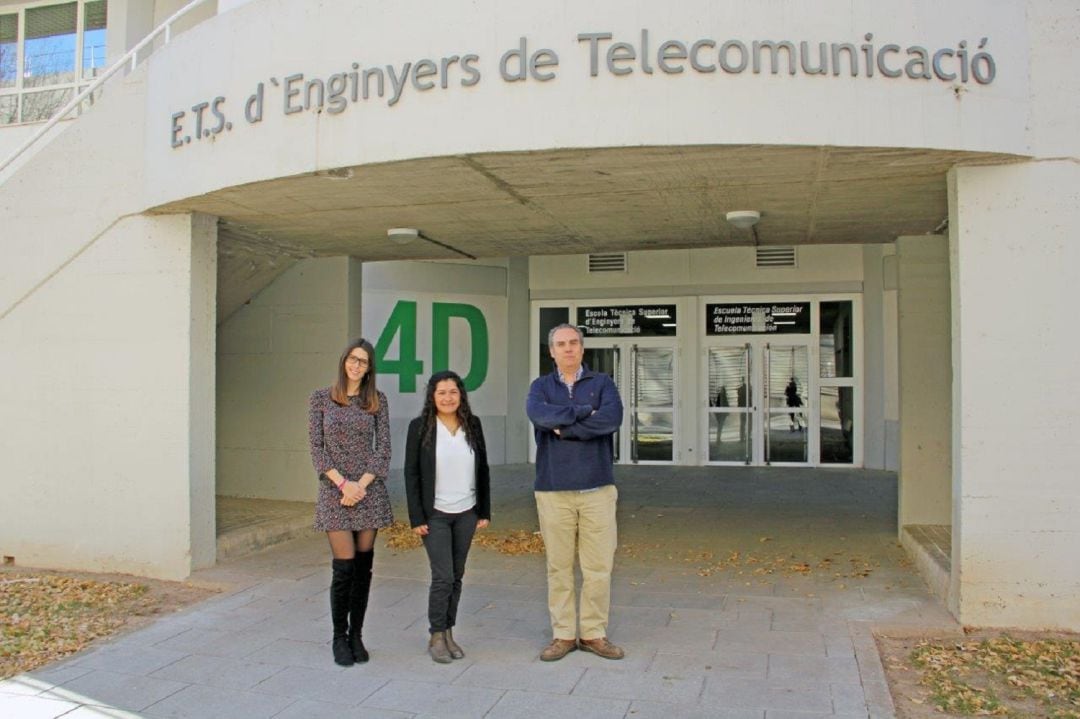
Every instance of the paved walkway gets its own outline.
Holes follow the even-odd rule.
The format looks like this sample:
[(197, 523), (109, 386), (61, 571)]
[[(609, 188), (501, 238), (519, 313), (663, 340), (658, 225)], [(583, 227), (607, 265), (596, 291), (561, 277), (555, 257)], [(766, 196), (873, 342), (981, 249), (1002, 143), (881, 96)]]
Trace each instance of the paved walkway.
[[(803, 719), (815, 717), (892, 717), (893, 709), (870, 630), (873, 625), (914, 629), (955, 626), (907, 563), (895, 540), (895, 476), (877, 472), (633, 468), (619, 468), (621, 547), (615, 571), (610, 637), (628, 650), (624, 661), (609, 661), (579, 651), (554, 664), (541, 663), (536, 656), (549, 639), (543, 560), (539, 555), (508, 556), (476, 548), (470, 558), (456, 635), (468, 656), (449, 665), (436, 665), (426, 656), (426, 559), (421, 550), (392, 551), (379, 544), (366, 637), (371, 663), (342, 669), (332, 663), (328, 640), (328, 553), (322, 536), (303, 538), (199, 573), (195, 579), (227, 585), (223, 594), (55, 665), (0, 682), (0, 717), (180, 717), (238, 719), (261, 717), (577, 717)], [(494, 469), (495, 529), (536, 527), (527, 467)], [(395, 506), (401, 508), (399, 481), (393, 482)]]

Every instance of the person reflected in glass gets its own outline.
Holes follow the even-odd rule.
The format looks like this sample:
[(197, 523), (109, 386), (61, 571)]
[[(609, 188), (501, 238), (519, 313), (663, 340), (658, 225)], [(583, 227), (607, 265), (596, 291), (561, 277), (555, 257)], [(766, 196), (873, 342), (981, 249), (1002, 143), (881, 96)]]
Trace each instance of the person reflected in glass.
[[(737, 407), (744, 409), (748, 407), (747, 398), (748, 400), (748, 387), (744, 379), (736, 388), (736, 395)], [(744, 411), (739, 413), (739, 441), (743, 442), (747, 436), (749, 414)]]
[(345, 666), (369, 661), (369, 654), (362, 641), (362, 631), (371, 585), (375, 540), (378, 530), (394, 523), (385, 478), (389, 470), (391, 451), (388, 404), (385, 395), (376, 389), (376, 372), (373, 346), (361, 337), (346, 347), (338, 363), (336, 381), (331, 387), (317, 390), (310, 396), (308, 424), (311, 456), (319, 481), (314, 528), (327, 534), (332, 554), (332, 573), (330, 596), (332, 628), (332, 649), (335, 663)]
[[(790, 408), (797, 408), (801, 407), (803, 403), (798, 390), (798, 385), (795, 377), (791, 377), (790, 381), (785, 388), (786, 405)], [(793, 411), (789, 413), (789, 423), (790, 431), (803, 430), (803, 426), (801, 420), (801, 412)]]
[[(723, 443), (723, 427), (728, 416), (728, 412), (720, 412), (714, 414), (716, 425), (716, 446), (718, 455)], [(715, 407), (722, 408), (726, 408), (730, 406), (726, 385), (721, 385), (715, 399)]]
[(429, 560), (431, 575), (428, 603), (429, 637), (428, 651), (434, 662), (447, 663), (466, 655), (453, 636), (468, 552), (476, 529), (488, 527), (490, 520), (490, 475), (482, 426), (479, 418), (472, 414), (463, 380), (455, 372), (447, 370), (433, 374), (427, 384), (422, 412), (409, 425), (405, 449), (404, 472), (408, 510), (413, 531), (421, 537)]

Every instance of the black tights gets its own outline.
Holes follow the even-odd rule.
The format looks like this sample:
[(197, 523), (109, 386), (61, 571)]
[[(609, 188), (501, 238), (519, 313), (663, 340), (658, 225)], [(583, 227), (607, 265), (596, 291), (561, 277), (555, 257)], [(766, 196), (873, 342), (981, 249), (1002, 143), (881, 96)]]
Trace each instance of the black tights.
[(344, 530), (328, 531), (327, 535), (334, 559), (352, 560), (357, 552), (372, 552), (378, 529), (368, 529), (366, 530), (354, 531)]

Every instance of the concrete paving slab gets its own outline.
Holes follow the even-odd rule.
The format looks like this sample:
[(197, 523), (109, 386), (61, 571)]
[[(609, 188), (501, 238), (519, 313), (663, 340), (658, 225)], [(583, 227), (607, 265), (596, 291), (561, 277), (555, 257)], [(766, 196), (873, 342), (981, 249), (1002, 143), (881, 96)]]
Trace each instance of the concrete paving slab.
[(822, 714), (817, 711), (788, 711), (771, 709), (765, 713), (765, 719), (866, 719), (866, 714)]
[(334, 703), (348, 707), (359, 704), (388, 682), (384, 677), (372, 676), (361, 671), (361, 667), (352, 667), (346, 676), (302, 667), (287, 667), (263, 680), (254, 688), (259, 694), (281, 695), (301, 699), (307, 699)]
[(654, 702), (635, 701), (631, 705), (627, 716), (637, 719), (763, 719), (765, 712), (761, 710), (743, 709), (729, 709), (711, 705), (689, 704), (669, 704)]
[[(342, 719), (343, 713), (341, 704), (309, 700), (300, 700), (290, 705), (279, 713), (274, 715), (274, 719)], [(365, 707), (360, 715), (364, 719), (411, 719), (416, 716), (411, 713), (369, 708)]]
[(279, 639), (252, 652), (245, 657), (247, 661), (268, 664), (278, 664), (296, 667), (303, 667), (332, 672), (340, 672), (346, 669), (327, 661), (330, 656), (329, 637), (324, 641), (300, 641), (284, 639)]
[(829, 686), (833, 701), (833, 712), (839, 714), (859, 714), (864, 715), (868, 712), (864, 691), (862, 685), (858, 683), (841, 683), (831, 682)]
[(453, 717), (484, 717), (503, 696), (504, 691), (479, 688), (450, 686), (400, 680), (391, 680), (360, 705), (365, 709), (369, 708), (388, 709), (438, 716)]
[(615, 671), (590, 667), (574, 689), (573, 694), (581, 696), (593, 696), (634, 701), (657, 701), (672, 704), (697, 702), (705, 680), (704, 675), (688, 673), (629, 672)]
[(453, 682), (457, 686), (465, 686), (569, 695), (586, 672), (585, 668), (568, 664), (540, 662), (538, 658), (532, 661), (520, 661), (501, 664), (473, 664)]
[(718, 629), (716, 633), (716, 641), (713, 648), (724, 651), (764, 651), (771, 654), (792, 654), (825, 657), (825, 645), (823, 636), (815, 632), (803, 631), (766, 631), (734, 627)]
[(621, 719), (627, 715), (630, 703), (626, 701), (521, 691), (508, 691), (491, 710), (487, 715), (487, 719), (549, 719), (554, 716), (571, 717), (578, 719)]
[(833, 701), (828, 685), (803, 683), (795, 684), (773, 682), (765, 680), (746, 680), (714, 679), (710, 677), (707, 681), (701, 699), (701, 703), (721, 707), (735, 709), (806, 711), (826, 713), (833, 713)]
[(153, 673), (151, 677), (170, 680), (187, 684), (197, 684), (227, 689), (248, 690), (272, 676), (284, 670), (284, 666), (233, 660), (210, 656), (190, 655)]
[(610, 633), (614, 642), (619, 643), (631, 638), (635, 643), (648, 645), (659, 651), (666, 651), (675, 653), (708, 651), (714, 649), (717, 634), (715, 630), (684, 625), (652, 627), (636, 627), (625, 629), (614, 623)]
[(669, 675), (675, 675), (688, 673), (725, 679), (745, 678), (750, 679), (765, 679), (769, 668), (768, 662), (769, 656), (764, 653), (755, 653), (714, 651), (698, 653), (671, 653), (658, 651), (648, 669), (651, 672)]
[(835, 682), (841, 683), (852, 682), (856, 683), (860, 682), (859, 667), (854, 657), (812, 657), (795, 655), (773, 654), (769, 656), (767, 679), (778, 681), (812, 681), (824, 683)]
[(127, 711), (140, 712), (156, 702), (188, 686), (179, 682), (136, 675), (94, 670), (39, 695), (43, 698), (57, 699), (78, 704), (88, 704), (113, 707)]
[(112, 707), (86, 705), (82, 705), (75, 709), (69, 713), (63, 715), (64, 719), (145, 719), (146, 715), (122, 710)]
[(466, 644), (469, 656), (449, 664), (440, 664), (433, 662), (427, 652), (427, 638), (412, 636), (408, 642), (400, 641), (391, 645), (380, 645), (373, 648), (372, 659), (369, 663), (351, 668), (346, 673), (353, 672), (386, 680), (402, 680), (447, 685), (451, 684), (472, 665), (473, 643)]
[(225, 632), (195, 627), (189, 627), (182, 633), (155, 644), (153, 648), (171, 651), (183, 655), (194, 654), (204, 656), (230, 658), (238, 658), (251, 654), (257, 649), (272, 643), (275, 639), (268, 637), (257, 638), (253, 635), (241, 632)]
[(284, 709), (293, 702), (292, 698), (200, 685), (191, 685), (152, 705), (143, 711), (146, 717), (156, 719), (268, 719)]
[(75, 662), (76, 666), (89, 669), (140, 675), (148, 675), (183, 658), (186, 654), (156, 647), (124, 646), (106, 646), (81, 655)]

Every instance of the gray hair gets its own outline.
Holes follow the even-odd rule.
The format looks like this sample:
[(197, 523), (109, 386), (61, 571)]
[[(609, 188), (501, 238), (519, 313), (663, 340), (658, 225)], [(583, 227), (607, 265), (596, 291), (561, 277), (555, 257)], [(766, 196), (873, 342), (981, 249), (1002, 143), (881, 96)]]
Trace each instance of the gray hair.
[(563, 329), (572, 329), (577, 333), (579, 340), (583, 347), (584, 343), (584, 336), (580, 328), (575, 325), (567, 323), (563, 323), (557, 325), (549, 330), (547, 341), (549, 348), (553, 342), (553, 337), (556, 332)]

